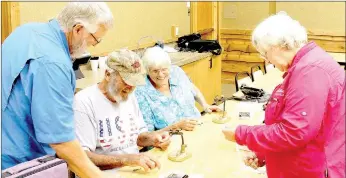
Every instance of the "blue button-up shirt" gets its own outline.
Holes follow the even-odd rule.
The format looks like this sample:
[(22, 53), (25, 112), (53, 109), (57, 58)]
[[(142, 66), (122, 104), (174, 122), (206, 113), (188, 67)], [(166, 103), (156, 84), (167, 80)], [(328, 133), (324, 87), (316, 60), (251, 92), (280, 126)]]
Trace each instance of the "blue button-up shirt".
[(74, 132), (73, 111), (72, 107), (75, 87), (75, 75), (73, 69), (67, 41), (64, 33), (60, 28), (56, 20), (52, 20), (47, 23), (28, 23), (17, 28), (4, 42), (2, 46), (2, 170), (22, 162), (27, 161), (48, 154), (54, 154), (54, 150), (48, 145), (54, 143), (58, 143), (70, 141), (75, 138)]
[(171, 98), (165, 95), (156, 90), (147, 77), (146, 81), (146, 85), (144, 86), (137, 87), (135, 93), (144, 119), (150, 131), (161, 129), (170, 125), (182, 119), (192, 118), (197, 119), (202, 116), (198, 110), (195, 105), (195, 100), (196, 92), (191, 82), (183, 70), (179, 66), (172, 65), (170, 69), (170, 74), (169, 85), (171, 92)]

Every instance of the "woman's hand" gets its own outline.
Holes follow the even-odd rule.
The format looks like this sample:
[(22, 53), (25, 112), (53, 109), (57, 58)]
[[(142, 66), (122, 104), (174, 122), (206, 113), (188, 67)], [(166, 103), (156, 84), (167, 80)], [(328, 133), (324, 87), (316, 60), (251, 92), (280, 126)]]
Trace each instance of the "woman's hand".
[(251, 152), (246, 152), (243, 160), (245, 164), (246, 165), (253, 168), (254, 169), (258, 169), (256, 168), (263, 167), (265, 164), (265, 162), (258, 159), (258, 158), (255, 153), (250, 151)]
[(176, 127), (183, 130), (188, 131), (193, 131), (195, 127), (198, 123), (198, 121), (191, 119), (185, 119), (183, 120), (182, 120), (175, 124)]
[(236, 142), (235, 135), (236, 127), (225, 127), (222, 131), (226, 139), (233, 142)]
[(170, 144), (170, 142), (171, 142), (169, 133), (166, 131), (158, 131), (153, 133), (153, 144), (154, 142), (153, 146), (159, 148), (163, 150), (166, 150)]
[(209, 113), (216, 112), (221, 112), (222, 110), (219, 106), (213, 105), (206, 105), (203, 107), (205, 112)]

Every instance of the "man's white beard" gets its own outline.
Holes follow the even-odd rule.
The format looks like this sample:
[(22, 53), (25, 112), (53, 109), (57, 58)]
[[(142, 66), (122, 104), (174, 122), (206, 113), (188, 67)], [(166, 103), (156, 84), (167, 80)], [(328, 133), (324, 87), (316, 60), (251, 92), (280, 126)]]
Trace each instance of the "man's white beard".
[(116, 101), (118, 103), (122, 101), (123, 101), (123, 98), (117, 93), (119, 93), (117, 88), (114, 87), (116, 82), (115, 81), (116, 79), (112, 77), (111, 77), (110, 81), (107, 87), (108, 93), (112, 99)]
[(76, 44), (72, 45), (72, 48), (70, 54), (71, 52), (71, 58), (74, 59), (75, 59), (82, 56), (86, 51), (87, 47), (87, 43), (86, 40), (83, 40), (81, 44)]

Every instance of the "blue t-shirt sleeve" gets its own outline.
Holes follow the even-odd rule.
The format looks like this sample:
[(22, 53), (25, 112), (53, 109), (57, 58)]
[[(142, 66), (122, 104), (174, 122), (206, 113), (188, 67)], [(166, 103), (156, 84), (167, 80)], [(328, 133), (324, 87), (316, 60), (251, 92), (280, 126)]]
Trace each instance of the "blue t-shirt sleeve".
[(39, 142), (48, 144), (66, 142), (75, 139), (73, 106), (74, 90), (72, 79), (71, 69), (64, 65), (55, 63), (42, 63), (35, 73), (33, 77), (31, 112), (35, 132), (37, 139)]
[(140, 90), (141, 89), (136, 89), (135, 93), (139, 107), (143, 117), (143, 119), (147, 125), (148, 131), (154, 131), (155, 129), (155, 120), (154, 115), (150, 106), (149, 103), (145, 97), (145, 93)]

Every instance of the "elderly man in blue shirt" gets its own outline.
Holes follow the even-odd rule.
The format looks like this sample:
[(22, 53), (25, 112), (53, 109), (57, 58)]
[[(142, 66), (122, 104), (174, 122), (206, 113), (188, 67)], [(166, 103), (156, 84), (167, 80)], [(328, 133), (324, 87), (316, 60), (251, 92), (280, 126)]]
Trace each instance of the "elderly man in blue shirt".
[(97, 2), (74, 2), (67, 4), (56, 18), (46, 23), (28, 23), (17, 28), (4, 42), (2, 46), (2, 153), (2, 170), (33, 159), (49, 154), (56, 154), (67, 162), (71, 170), (81, 177), (106, 177), (88, 158), (75, 137), (73, 105), (73, 101), (75, 86), (75, 77), (71, 62), (85, 52), (87, 47), (98, 44), (106, 33), (113, 25), (113, 16), (109, 8), (105, 3)]
[(202, 116), (194, 104), (196, 100), (203, 108), (206, 112), (221, 111), (220, 107), (213, 105), (209, 105), (200, 91), (189, 79), (183, 70), (179, 67), (175, 65), (171, 65), (171, 60), (168, 54), (161, 47), (153, 47), (146, 50), (142, 58), (148, 74), (146, 80), (146, 85), (137, 87), (136, 92), (136, 96), (144, 119), (150, 131), (157, 130), (165, 130), (180, 129), (188, 131), (192, 131), (197, 123), (197, 119)]

